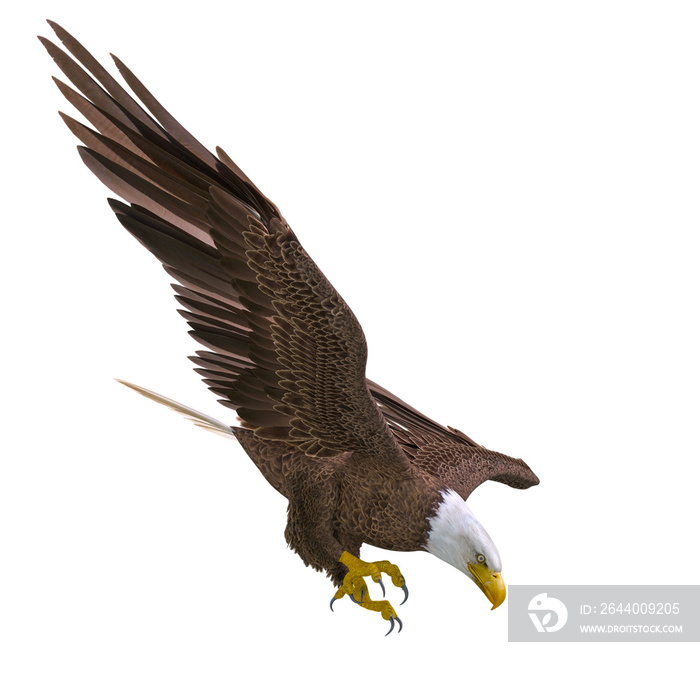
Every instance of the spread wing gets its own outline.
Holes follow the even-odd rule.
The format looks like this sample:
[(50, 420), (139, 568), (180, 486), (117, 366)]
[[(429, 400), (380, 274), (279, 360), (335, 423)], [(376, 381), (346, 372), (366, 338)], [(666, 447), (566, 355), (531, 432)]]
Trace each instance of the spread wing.
[(126, 66), (114, 58), (121, 75), (146, 109), (139, 105), (76, 40), (56, 24), (49, 23), (76, 61), (49, 41), (41, 39), (55, 62), (80, 93), (56, 80), (65, 98), (96, 128), (92, 129), (63, 114), (67, 126), (84, 144), (80, 156), (97, 177), (126, 202), (109, 200), (120, 222), (159, 260), (179, 284), (173, 285), (193, 336), (207, 348), (192, 358), (210, 389), (261, 437), (290, 442), (309, 455), (330, 456), (352, 451), (371, 468), (398, 479), (413, 473), (411, 465), (371, 395), (364, 376), (367, 350), (363, 331), (350, 309), (303, 249), (278, 210), (219, 148), (215, 158), (162, 107)]
[(444, 488), (451, 488), (466, 499), (476, 487), (488, 480), (498, 481), (514, 488), (524, 489), (539, 483), (539, 479), (521, 459), (517, 459), (485, 449), (459, 430), (438, 424), (377, 384), (368, 380), (369, 388), (397, 441), (416, 470), (429, 472), (440, 481)]

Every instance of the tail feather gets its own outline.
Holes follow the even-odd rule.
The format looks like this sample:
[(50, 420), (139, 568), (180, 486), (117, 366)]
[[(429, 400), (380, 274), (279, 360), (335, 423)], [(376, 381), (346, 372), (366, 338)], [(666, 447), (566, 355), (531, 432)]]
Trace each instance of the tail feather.
[(144, 396), (172, 410), (177, 412), (193, 422), (197, 426), (209, 431), (230, 438), (235, 436), (232, 427), (214, 418), (154, 392), (139, 386), (123, 380), (117, 379), (118, 382)]

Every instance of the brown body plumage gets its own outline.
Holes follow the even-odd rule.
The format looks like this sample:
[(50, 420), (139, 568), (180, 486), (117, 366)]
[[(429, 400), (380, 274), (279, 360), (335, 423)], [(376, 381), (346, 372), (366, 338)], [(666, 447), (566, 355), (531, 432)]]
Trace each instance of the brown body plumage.
[(286, 540), (307, 564), (326, 570), (339, 585), (347, 568), (337, 562), (344, 549), (358, 557), (362, 543), (394, 551), (417, 551), (425, 548), (430, 516), (435, 512), (444, 489), (451, 488), (465, 498), (481, 483), (489, 479), (501, 481), (517, 488), (526, 488), (539, 482), (523, 462), (482, 448), (436, 441), (423, 445), (416, 452), (411, 477), (400, 479), (367, 476), (373, 472), (350, 453), (327, 458), (308, 456), (291, 444), (258, 438), (252, 430), (235, 428), (236, 437), (271, 485), (289, 500)]
[(430, 522), (447, 490), (453, 490), (464, 499), (487, 478), (523, 489), (538, 482), (525, 463), (485, 449), (458, 431), (439, 425), (364, 377), (367, 351), (364, 335), (355, 316), (307, 254), (278, 210), (219, 148), (214, 156), (176, 122), (117, 58), (117, 67), (148, 113), (66, 32), (51, 22), (59, 38), (96, 81), (69, 56), (48, 41), (41, 39), (60, 68), (85, 97), (57, 81), (62, 94), (95, 127), (95, 131), (62, 114), (69, 128), (86, 145), (79, 150), (85, 163), (105, 184), (128, 203), (109, 201), (120, 222), (162, 262), (167, 272), (179, 282), (173, 286), (194, 337), (208, 348), (192, 358), (208, 386), (242, 421), (232, 432), (270, 483), (289, 500), (287, 540), (307, 564), (326, 571), (340, 585), (349, 569), (339, 561), (345, 551), (358, 557), (363, 542), (387, 549), (405, 551), (425, 549)]

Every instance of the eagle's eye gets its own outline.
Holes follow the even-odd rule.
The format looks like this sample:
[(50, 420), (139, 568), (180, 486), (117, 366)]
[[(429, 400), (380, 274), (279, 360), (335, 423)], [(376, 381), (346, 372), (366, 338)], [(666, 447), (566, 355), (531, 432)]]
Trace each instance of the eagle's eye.
[(485, 556), (482, 554), (478, 554), (477, 557), (477, 561), (482, 564), (485, 563)]

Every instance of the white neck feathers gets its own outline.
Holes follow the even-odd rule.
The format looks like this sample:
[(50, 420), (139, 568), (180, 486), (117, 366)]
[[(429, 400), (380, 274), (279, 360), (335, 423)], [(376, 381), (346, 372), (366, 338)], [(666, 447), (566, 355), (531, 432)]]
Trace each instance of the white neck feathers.
[(442, 493), (442, 500), (434, 516), (429, 519), (430, 528), (425, 548), (429, 552), (444, 561), (454, 566), (464, 573), (470, 576), (467, 564), (475, 561), (479, 553), (485, 556), (489, 566), (494, 571), (501, 571), (501, 560), (495, 545), (486, 531), (476, 518), (464, 499), (451, 489)]

